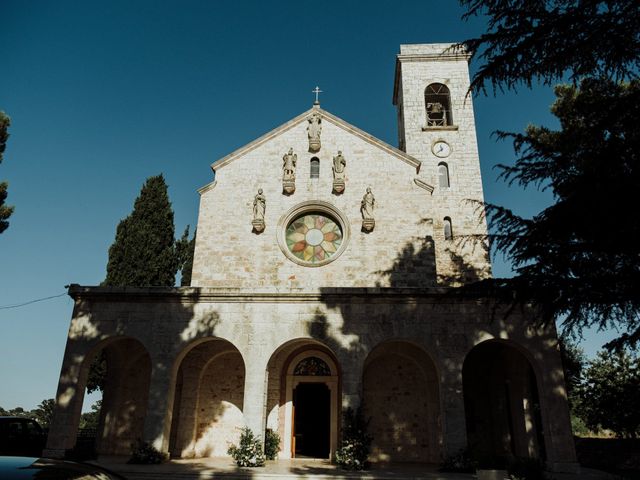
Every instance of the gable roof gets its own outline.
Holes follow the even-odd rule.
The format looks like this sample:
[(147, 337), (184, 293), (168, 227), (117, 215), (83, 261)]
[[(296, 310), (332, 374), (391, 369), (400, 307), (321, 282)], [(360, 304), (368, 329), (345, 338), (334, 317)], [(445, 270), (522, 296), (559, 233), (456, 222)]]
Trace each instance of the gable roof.
[(323, 120), (326, 120), (369, 143), (383, 150), (402, 161), (415, 168), (418, 174), (421, 164), (419, 160), (375, 137), (319, 107), (314, 105), (313, 107), (260, 137), (211, 164), (211, 168), (215, 172), (232, 162), (237, 158), (251, 151), (284, 132), (304, 121), (313, 113), (319, 114)]

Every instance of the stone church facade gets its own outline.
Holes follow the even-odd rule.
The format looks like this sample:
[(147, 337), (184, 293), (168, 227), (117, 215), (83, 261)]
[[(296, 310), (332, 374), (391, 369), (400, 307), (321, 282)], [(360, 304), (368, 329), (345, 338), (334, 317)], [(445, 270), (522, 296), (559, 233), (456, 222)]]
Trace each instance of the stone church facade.
[(46, 452), (59, 457), (75, 443), (89, 367), (96, 354), (104, 352), (107, 368), (97, 448), (101, 454), (129, 454), (133, 442), (140, 437), (176, 457), (224, 456), (245, 424), (261, 437), (268, 428), (280, 434), (280, 458), (305, 457), (332, 458), (338, 446), (345, 408), (363, 406), (373, 438), (371, 461), (435, 463), (467, 447), (481, 455), (542, 457), (555, 469), (573, 468), (576, 462), (555, 329), (526, 327), (533, 311), (506, 312), (483, 298), (451, 296), (451, 287), (492, 275), (484, 243), (464, 241), (470, 235), (486, 235), (486, 224), (472, 200), (483, 201), (472, 101), (466, 95), (469, 84), (468, 56), (443, 44), (403, 45), (397, 58), (393, 101), (398, 113), (399, 149), (389, 145), (322, 109), (319, 104), (213, 164), (215, 180), (199, 190), (201, 197), (191, 288), (126, 288), (70, 286), (75, 303), (57, 394), (57, 404)]

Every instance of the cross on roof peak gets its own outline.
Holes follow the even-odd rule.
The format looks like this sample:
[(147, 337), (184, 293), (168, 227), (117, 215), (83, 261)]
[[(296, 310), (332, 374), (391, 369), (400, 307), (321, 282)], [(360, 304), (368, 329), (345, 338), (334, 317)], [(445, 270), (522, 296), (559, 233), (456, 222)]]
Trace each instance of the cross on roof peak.
[(320, 87), (316, 86), (314, 90), (312, 90), (312, 93), (315, 93), (315, 100), (314, 105), (320, 105), (319, 98), (319, 93), (323, 93), (323, 91), (318, 88)]

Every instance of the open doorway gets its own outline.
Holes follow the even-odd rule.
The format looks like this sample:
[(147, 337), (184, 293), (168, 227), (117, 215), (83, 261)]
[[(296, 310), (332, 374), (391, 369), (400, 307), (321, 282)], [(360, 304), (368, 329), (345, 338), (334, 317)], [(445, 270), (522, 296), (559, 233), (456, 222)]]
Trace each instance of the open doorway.
[(299, 383), (295, 389), (293, 396), (294, 418), (294, 427), (293, 436), (295, 457), (328, 458), (330, 449), (330, 391), (327, 385), (323, 383)]

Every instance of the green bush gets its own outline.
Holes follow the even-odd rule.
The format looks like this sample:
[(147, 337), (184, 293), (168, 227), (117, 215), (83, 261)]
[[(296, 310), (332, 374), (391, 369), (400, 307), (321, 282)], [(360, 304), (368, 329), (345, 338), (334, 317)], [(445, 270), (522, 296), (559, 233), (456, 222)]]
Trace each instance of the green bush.
[(132, 464), (159, 464), (165, 462), (168, 458), (168, 454), (158, 450), (149, 443), (138, 440), (132, 447), (132, 455), (127, 463)]
[(582, 419), (574, 413), (570, 411), (570, 417), (573, 434), (575, 436), (581, 437), (588, 436), (591, 432)]
[(239, 467), (260, 467), (265, 465), (265, 456), (263, 449), (262, 442), (253, 433), (248, 427), (242, 429), (239, 446), (234, 445), (230, 446), (227, 453), (233, 458)]
[(640, 379), (640, 357), (636, 352), (629, 350), (610, 352), (602, 350), (598, 353), (595, 359), (590, 361), (584, 375), (584, 380), (581, 389), (581, 397), (576, 411), (587, 427), (593, 431), (604, 429), (613, 431), (620, 438), (636, 438), (640, 437)]
[(361, 407), (354, 412), (352, 408), (348, 408), (344, 415), (344, 420), (341, 446), (337, 451), (335, 455), (336, 463), (346, 470), (362, 470), (368, 467), (368, 459), (372, 437), (366, 432), (370, 420), (365, 420)]
[(278, 434), (271, 429), (266, 429), (265, 436), (265, 456), (267, 460), (275, 460), (280, 449), (280, 438)]

